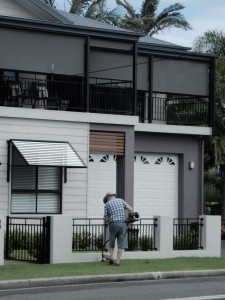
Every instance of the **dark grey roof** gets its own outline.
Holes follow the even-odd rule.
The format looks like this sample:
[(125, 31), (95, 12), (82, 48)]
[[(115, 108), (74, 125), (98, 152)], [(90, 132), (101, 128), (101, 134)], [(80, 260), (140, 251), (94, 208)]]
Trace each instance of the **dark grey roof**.
[[(68, 18), (69, 21), (74, 25), (99, 29), (125, 32), (129, 33), (133, 32), (119, 27), (94, 20), (77, 15), (70, 13), (58, 10), (58, 11), (63, 17)], [(179, 48), (183, 50), (190, 50), (190, 48), (185, 47), (178, 45), (165, 41), (155, 38), (148, 36), (144, 36), (139, 38), (139, 40), (140, 44), (147, 45), (145, 46), (152, 45), (162, 47), (175, 48), (175, 49)]]
[[(85, 29), (93, 29), (107, 31), (113, 33), (130, 34), (139, 35), (139, 48), (149, 48), (149, 46), (164, 48), (170, 49), (170, 50), (174, 49), (179, 50), (188, 50), (192, 49), (178, 45), (162, 40), (148, 36), (142, 36), (141, 37), (142, 33), (138, 33), (112, 25), (108, 24), (102, 22), (87, 18), (67, 12), (56, 9), (46, 4), (41, 0), (30, 0), (30, 2), (42, 9), (53, 17), (54, 17), (56, 21), (61, 22), (62, 24), (82, 27)], [(20, 0), (25, 4), (27, 0)]]
[(77, 15), (59, 10), (57, 10), (61, 15), (69, 20), (74, 25), (82, 26), (87, 27), (95, 28), (99, 29), (103, 29), (115, 31), (120, 31), (129, 33), (133, 32), (119, 27), (91, 19)]
[(146, 35), (148, 36), (140, 37), (139, 40), (140, 44), (146, 45), (152, 45), (162, 47), (171, 48), (175, 48), (175, 49), (179, 48), (183, 50), (189, 50), (192, 48), (182, 46), (175, 44), (159, 39), (153, 37)]

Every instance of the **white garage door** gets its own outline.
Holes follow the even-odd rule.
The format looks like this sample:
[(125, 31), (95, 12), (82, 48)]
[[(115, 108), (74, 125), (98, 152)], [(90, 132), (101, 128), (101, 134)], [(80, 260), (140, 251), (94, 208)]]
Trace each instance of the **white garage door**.
[(116, 156), (110, 155), (95, 154), (91, 154), (89, 159), (88, 170), (88, 201), (87, 214), (89, 218), (102, 218), (104, 214), (103, 198), (107, 192), (116, 192)]
[[(158, 215), (177, 217), (178, 215), (178, 156), (174, 155), (148, 154), (138, 154), (135, 156), (134, 171), (134, 209), (140, 213), (141, 217), (150, 217)], [(116, 157), (112, 155), (92, 154), (90, 157), (88, 168), (88, 204), (87, 211), (88, 217), (103, 217), (103, 204), (102, 199), (107, 192), (116, 192)]]
[(148, 154), (137, 154), (135, 158), (134, 173), (134, 208), (140, 213), (141, 217), (150, 217), (158, 215), (161, 216), (167, 216), (178, 217), (178, 156), (174, 155)]

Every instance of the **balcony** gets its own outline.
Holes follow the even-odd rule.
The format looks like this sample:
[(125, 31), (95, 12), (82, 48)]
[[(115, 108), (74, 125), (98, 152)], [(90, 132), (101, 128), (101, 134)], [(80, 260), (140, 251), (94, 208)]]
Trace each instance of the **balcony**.
[(49, 75), (11, 72), (11, 76), (4, 75), (0, 76), (0, 106), (19, 107), (41, 109), (82, 112), (89, 112), (106, 114), (125, 115), (134, 115), (135, 110), (140, 123), (160, 123), (172, 125), (209, 126), (210, 122), (209, 105), (209, 98), (189, 96), (177, 96), (166, 94), (153, 94), (154, 97), (150, 97), (148, 92), (138, 90), (137, 95), (136, 108), (134, 105), (133, 83), (130, 81), (126, 81), (93, 77), (89, 78), (89, 88), (87, 88), (86, 78), (79, 76)]

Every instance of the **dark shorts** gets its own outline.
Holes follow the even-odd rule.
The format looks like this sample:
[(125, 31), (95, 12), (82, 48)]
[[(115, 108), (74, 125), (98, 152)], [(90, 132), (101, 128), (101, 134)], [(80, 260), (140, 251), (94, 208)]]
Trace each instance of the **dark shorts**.
[(117, 242), (118, 248), (124, 249), (128, 247), (127, 238), (127, 224), (124, 222), (120, 222), (122, 223), (110, 223), (109, 226), (109, 231), (110, 235), (109, 242), (109, 246), (110, 248), (114, 248), (115, 246), (115, 241), (117, 238)]

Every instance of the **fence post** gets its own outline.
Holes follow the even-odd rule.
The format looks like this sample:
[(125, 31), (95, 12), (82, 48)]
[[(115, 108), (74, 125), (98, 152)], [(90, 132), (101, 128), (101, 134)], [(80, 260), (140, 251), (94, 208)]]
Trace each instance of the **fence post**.
[(0, 265), (4, 265), (4, 224), (5, 226), (4, 221), (4, 217), (2, 216), (0, 216), (0, 245), (3, 245), (0, 248)]
[(156, 235), (155, 240), (157, 251), (159, 251), (161, 258), (167, 258), (172, 256), (173, 248), (173, 219), (172, 217), (162, 216), (155, 216), (153, 217), (158, 219), (157, 220)]
[(216, 257), (220, 257), (221, 255), (221, 216), (215, 215), (214, 216), (210, 215), (201, 215), (200, 218), (203, 218), (202, 239), (202, 245), (204, 250), (209, 254), (208, 256), (212, 257), (212, 256)]
[(66, 263), (71, 261), (72, 251), (72, 217), (70, 216), (51, 216), (51, 225), (50, 246), (50, 262), (51, 264), (58, 263)]

